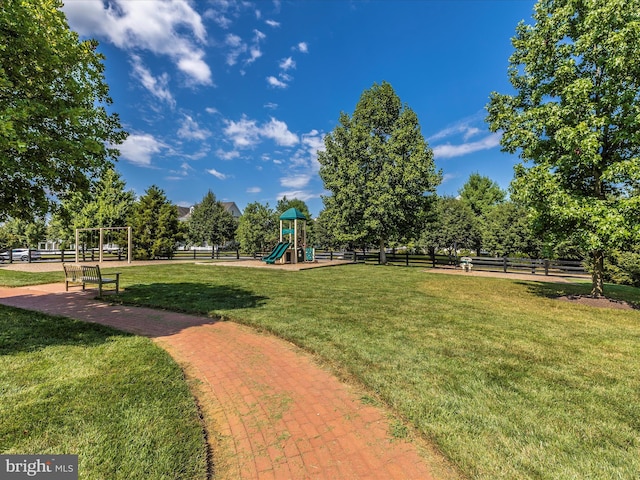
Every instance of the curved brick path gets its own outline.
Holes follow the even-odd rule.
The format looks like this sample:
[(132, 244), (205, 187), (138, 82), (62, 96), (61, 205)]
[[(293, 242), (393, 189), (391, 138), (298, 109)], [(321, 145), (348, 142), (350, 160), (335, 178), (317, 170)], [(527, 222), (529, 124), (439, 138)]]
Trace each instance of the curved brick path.
[(94, 292), (83, 293), (76, 288), (67, 294), (62, 283), (21, 288), (0, 288), (0, 303), (103, 324), (150, 337), (164, 348), (195, 377), (202, 381), (198, 399), (205, 412), (210, 432), (216, 432), (221, 439), (213, 448), (223, 446), (225, 465), (221, 472), (225, 478), (240, 479), (429, 479), (433, 478), (429, 467), (411, 443), (390, 439), (388, 422), (380, 409), (361, 403), (356, 392), (316, 365), (310, 357), (286, 342), (231, 322), (215, 322), (206, 318), (143, 308), (109, 305), (93, 299)]

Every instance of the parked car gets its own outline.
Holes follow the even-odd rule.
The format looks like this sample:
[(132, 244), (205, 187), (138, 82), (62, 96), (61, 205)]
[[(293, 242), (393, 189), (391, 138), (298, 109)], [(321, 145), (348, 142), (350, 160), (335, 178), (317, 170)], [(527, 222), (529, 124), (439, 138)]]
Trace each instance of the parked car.
[[(11, 252), (11, 257), (13, 261), (29, 261), (29, 249), (13, 249)], [(30, 253), (31, 260), (40, 260), (41, 256), (40, 252), (36, 250), (31, 250)], [(9, 251), (4, 252), (0, 253), (0, 259), (4, 261), (9, 261)]]

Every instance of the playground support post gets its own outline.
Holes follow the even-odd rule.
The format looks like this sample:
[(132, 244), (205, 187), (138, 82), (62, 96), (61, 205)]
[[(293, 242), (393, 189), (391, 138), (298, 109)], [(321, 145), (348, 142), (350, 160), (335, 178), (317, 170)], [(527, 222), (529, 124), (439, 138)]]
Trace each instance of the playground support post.
[(128, 263), (132, 263), (132, 227), (109, 227), (75, 229), (75, 262), (79, 264), (79, 231), (92, 231), (99, 230), (99, 262), (103, 263), (103, 244), (104, 236), (103, 234), (104, 230), (127, 230), (128, 239), (127, 244), (128, 253), (127, 258)]

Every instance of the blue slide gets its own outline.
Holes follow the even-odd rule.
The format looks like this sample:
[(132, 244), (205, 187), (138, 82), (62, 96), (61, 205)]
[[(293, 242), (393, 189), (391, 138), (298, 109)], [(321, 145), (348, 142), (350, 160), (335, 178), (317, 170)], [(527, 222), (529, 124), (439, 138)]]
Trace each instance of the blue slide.
[(291, 244), (288, 242), (281, 242), (276, 246), (270, 254), (262, 259), (265, 262), (269, 264), (273, 264), (282, 257)]

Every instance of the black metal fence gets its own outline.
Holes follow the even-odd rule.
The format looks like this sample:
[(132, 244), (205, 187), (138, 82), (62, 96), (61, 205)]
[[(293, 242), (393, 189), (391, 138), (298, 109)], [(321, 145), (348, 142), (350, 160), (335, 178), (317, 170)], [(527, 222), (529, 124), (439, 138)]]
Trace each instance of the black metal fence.
[[(481, 257), (471, 257), (472, 270), (511, 272), (551, 275), (571, 275), (582, 276), (588, 274), (583, 261), (579, 260), (537, 259), (506, 257)], [(391, 252), (386, 254), (387, 263), (398, 265), (430, 267), (458, 267), (460, 257), (441, 255), (431, 255), (399, 254)], [(355, 252), (355, 261), (359, 263), (380, 263), (380, 252), (375, 252), (366, 253), (362, 252)]]

